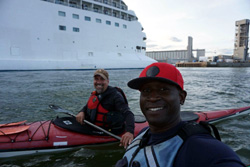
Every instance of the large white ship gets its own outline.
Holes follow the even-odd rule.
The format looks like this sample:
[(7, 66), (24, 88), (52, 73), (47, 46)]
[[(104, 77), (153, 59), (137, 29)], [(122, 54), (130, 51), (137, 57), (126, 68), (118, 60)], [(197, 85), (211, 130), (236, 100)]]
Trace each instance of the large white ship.
[(139, 68), (143, 68), (155, 61), (145, 55), (146, 49), (146, 35), (134, 12), (128, 9), (127, 5), (122, 0), (0, 0), (0, 70), (49, 70), (72, 69), (89, 69), (104, 68), (108, 69)]

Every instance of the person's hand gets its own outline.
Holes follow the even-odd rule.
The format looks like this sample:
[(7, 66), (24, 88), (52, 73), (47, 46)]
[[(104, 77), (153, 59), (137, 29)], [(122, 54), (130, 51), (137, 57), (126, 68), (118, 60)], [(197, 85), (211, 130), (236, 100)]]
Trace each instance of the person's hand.
[(118, 146), (124, 146), (125, 150), (129, 144), (131, 144), (132, 141), (134, 137), (132, 133), (128, 132), (127, 132), (123, 135), (122, 136), (120, 141), (120, 145)]
[(85, 114), (84, 112), (80, 112), (76, 115), (76, 119), (78, 123), (79, 122), (82, 126), (84, 124)]

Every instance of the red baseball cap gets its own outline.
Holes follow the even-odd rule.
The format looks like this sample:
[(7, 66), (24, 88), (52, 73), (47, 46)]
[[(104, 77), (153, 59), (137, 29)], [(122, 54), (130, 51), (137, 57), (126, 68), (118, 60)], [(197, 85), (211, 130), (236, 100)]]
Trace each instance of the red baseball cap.
[(143, 84), (153, 80), (158, 81), (160, 81), (176, 85), (177, 86), (183, 90), (184, 88), (184, 82), (182, 76), (180, 72), (176, 67), (172, 65), (167, 63), (157, 62), (158, 63), (154, 63), (148, 66), (144, 69), (143, 70), (140, 75), (139, 78), (136, 78), (128, 82), (128, 85), (130, 88), (139, 90), (140, 88)]

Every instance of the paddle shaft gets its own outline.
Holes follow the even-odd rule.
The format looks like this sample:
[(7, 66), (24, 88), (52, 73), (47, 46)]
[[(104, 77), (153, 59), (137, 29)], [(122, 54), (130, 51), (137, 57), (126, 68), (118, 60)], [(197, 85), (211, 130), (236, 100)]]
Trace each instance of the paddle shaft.
[[(121, 140), (121, 137), (118, 136), (112, 133), (111, 133), (108, 131), (90, 122), (86, 120), (84, 120), (84, 124), (85, 123), (105, 133), (119, 140)], [(76, 117), (76, 115), (75, 115), (70, 111), (66, 110), (54, 105), (49, 105), (50, 108), (57, 112), (65, 113), (66, 114), (70, 115), (74, 117)]]
[(118, 136), (112, 133), (111, 133), (100, 127), (95, 125), (90, 122), (86, 120), (84, 120), (85, 123), (101, 131), (102, 131), (107, 134), (119, 140), (121, 140), (121, 137)]

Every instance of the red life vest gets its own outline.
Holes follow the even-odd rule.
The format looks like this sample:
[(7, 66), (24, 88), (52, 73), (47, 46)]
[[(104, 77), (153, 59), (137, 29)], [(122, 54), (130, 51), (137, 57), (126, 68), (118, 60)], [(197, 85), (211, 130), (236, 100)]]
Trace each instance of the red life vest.
[(88, 101), (87, 106), (88, 109), (90, 114), (90, 118), (92, 122), (94, 122), (95, 125), (104, 127), (108, 127), (107, 122), (107, 114), (109, 111), (102, 107), (102, 106), (96, 94), (97, 94), (96, 91), (93, 91), (91, 94), (91, 95)]
[(109, 111), (102, 106), (101, 103), (102, 99), (103, 99), (117, 91), (121, 93), (124, 99), (126, 104), (128, 104), (126, 97), (124, 93), (121, 88), (115, 87), (109, 87), (109, 90), (104, 93), (100, 95), (97, 95), (97, 92), (95, 91), (92, 92), (87, 104), (87, 116), (91, 122), (98, 126), (100, 126), (107, 129), (108, 128), (113, 129), (111, 128), (118, 127), (119, 127), (122, 122), (122, 125), (124, 121), (122, 116), (120, 112)]

